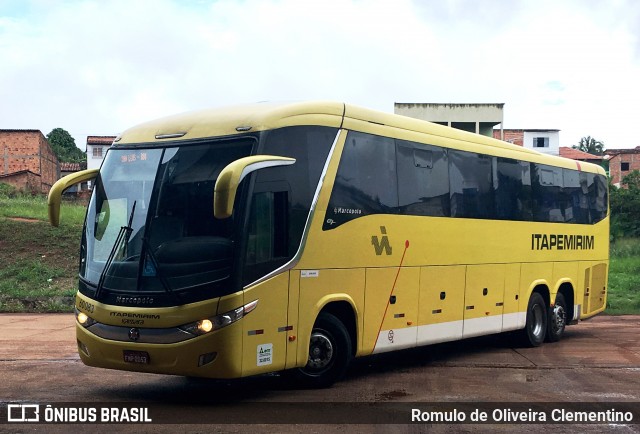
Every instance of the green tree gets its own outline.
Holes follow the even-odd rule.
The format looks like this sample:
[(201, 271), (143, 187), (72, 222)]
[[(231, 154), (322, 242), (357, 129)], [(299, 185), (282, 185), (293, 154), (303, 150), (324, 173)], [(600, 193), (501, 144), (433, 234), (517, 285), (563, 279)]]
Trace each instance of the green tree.
[(631, 192), (635, 193), (640, 194), (640, 171), (634, 170), (631, 172), (622, 179), (621, 184), (627, 188)]
[(578, 145), (573, 145), (572, 148), (595, 155), (604, 155), (604, 143), (595, 139), (590, 136), (586, 136), (581, 138)]
[(65, 130), (61, 128), (54, 128), (46, 137), (58, 159), (61, 162), (66, 162), (81, 163), (86, 161), (86, 155), (76, 146), (74, 138)]

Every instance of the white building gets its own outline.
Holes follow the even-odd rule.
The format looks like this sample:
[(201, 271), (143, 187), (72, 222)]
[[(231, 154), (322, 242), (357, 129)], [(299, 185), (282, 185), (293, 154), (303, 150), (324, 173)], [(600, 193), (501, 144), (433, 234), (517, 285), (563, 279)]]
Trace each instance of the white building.
[[(101, 165), (107, 150), (112, 144), (116, 137), (117, 136), (87, 136), (86, 148), (87, 162), (87, 169), (98, 169)], [(89, 186), (91, 189), (92, 183), (90, 180)]]
[(540, 152), (551, 155), (559, 156), (559, 134), (560, 130), (551, 130), (535, 129), (531, 130), (525, 129), (523, 137), (523, 146), (526, 148), (533, 149)]
[(502, 129), (503, 119), (504, 103), (404, 103), (395, 102), (394, 105), (394, 113), (401, 115), (419, 119), (491, 137), (495, 126), (499, 124)]

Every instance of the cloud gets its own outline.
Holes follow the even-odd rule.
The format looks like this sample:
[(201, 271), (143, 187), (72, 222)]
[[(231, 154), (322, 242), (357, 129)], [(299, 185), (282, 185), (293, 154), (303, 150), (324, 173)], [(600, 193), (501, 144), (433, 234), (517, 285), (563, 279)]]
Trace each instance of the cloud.
[(0, 128), (40, 128), (46, 133), (57, 126), (69, 130), (80, 145), (87, 134), (115, 134), (134, 124), (176, 112), (200, 108), (266, 100), (335, 99), (390, 112), (395, 102), (504, 102), (506, 128), (559, 128), (562, 144), (571, 144), (584, 135), (595, 136), (611, 147), (636, 145), (622, 127), (632, 124), (631, 113), (640, 95), (636, 84), (639, 68), (637, 19), (640, 15), (640, 3), (631, 0), (604, 3), (575, 0), (562, 2), (495, 1), (474, 2), (455, 0), (437, 2), (366, 0), (328, 0), (321, 2), (294, 0), (231, 0), (183, 2), (167, 0), (111, 1), (78, 0), (61, 2), (0, 2)]

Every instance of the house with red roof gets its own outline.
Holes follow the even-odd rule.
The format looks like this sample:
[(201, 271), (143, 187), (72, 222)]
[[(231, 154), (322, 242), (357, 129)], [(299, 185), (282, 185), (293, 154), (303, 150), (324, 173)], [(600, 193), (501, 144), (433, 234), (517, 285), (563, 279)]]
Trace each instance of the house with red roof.
[(603, 157), (578, 150), (573, 148), (567, 147), (559, 147), (559, 155), (562, 157), (571, 159), (579, 161), (583, 161), (596, 164), (598, 165), (602, 165)]
[(87, 162), (87, 169), (91, 169), (100, 168), (101, 165), (107, 150), (112, 144), (116, 137), (117, 136), (87, 136), (86, 146)]
[(560, 130), (554, 129), (502, 129), (504, 130), (493, 129), (493, 136), (494, 138), (503, 140), (529, 149), (533, 149), (540, 152), (551, 155), (559, 155), (559, 134)]
[(635, 170), (640, 170), (640, 145), (635, 148), (627, 149), (609, 149), (605, 151), (605, 155), (609, 157), (609, 175), (613, 184), (619, 187), (623, 178), (631, 172)]
[[(87, 165), (87, 169), (98, 169), (100, 168), (106, 154), (107, 150), (113, 143), (116, 137), (117, 136), (87, 136), (86, 145)], [(88, 187), (92, 189), (92, 181), (88, 181)]]

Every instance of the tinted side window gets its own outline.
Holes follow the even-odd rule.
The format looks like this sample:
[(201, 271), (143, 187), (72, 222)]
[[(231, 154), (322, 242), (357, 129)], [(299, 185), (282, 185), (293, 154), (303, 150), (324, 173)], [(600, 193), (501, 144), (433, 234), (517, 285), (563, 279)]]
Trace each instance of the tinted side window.
[(449, 150), (450, 195), (451, 205), (451, 215), (455, 217), (489, 219), (494, 217), (494, 199), (492, 181), (492, 157), (485, 155), (461, 151)]
[(255, 191), (267, 191), (260, 184), (280, 182), (289, 187), (279, 189), (290, 191), (287, 199), (288, 205), (288, 252), (286, 256), (290, 257), (294, 255), (299, 246), (306, 221), (320, 176), (332, 144), (337, 134), (337, 129), (333, 128), (316, 126), (299, 126), (279, 129), (265, 132), (262, 137), (262, 147), (258, 150), (261, 154), (291, 157), (296, 159), (295, 165), (264, 169), (257, 172)]
[(532, 219), (531, 186), (530, 163), (504, 158), (497, 158), (497, 162), (495, 170), (494, 179), (496, 210), (496, 219), (528, 221)]
[(590, 222), (588, 197), (586, 193), (588, 190), (587, 183), (588, 181), (586, 173), (568, 169), (563, 169), (563, 179), (562, 206), (566, 223), (567, 222), (585, 224)]
[(433, 216), (450, 216), (448, 160), (445, 150), (436, 146), (414, 144), (406, 141), (397, 141), (397, 166), (399, 206), (399, 213), (410, 215)]
[(532, 185), (533, 213), (534, 221), (547, 222), (564, 222), (564, 217), (562, 205), (563, 172), (561, 168), (532, 163)]
[(589, 174), (587, 176), (593, 179), (593, 187), (589, 186), (589, 208), (592, 222), (595, 223), (605, 218), (607, 214), (608, 205), (607, 178), (601, 175)]
[(323, 229), (331, 229), (356, 218), (366, 215), (377, 214), (396, 213), (398, 205), (398, 194), (396, 170), (395, 142), (393, 139), (356, 132), (349, 132), (345, 143), (328, 208)]
[(301, 126), (278, 129), (262, 133), (258, 154), (275, 155), (296, 158), (295, 165), (268, 168), (257, 171), (253, 176), (255, 181), (249, 207), (248, 224), (246, 234), (245, 269), (243, 273), (243, 283), (248, 284), (269, 273), (290, 260), (298, 250), (317, 185), (331, 146), (337, 134), (337, 129), (317, 126)]
[(549, 222), (563, 222), (584, 224), (595, 223), (606, 217), (608, 203), (606, 178), (602, 176), (551, 166), (451, 149), (354, 132), (350, 132), (347, 138), (327, 211), (323, 229), (331, 229), (358, 217), (374, 214), (402, 214), (409, 215)]

